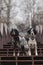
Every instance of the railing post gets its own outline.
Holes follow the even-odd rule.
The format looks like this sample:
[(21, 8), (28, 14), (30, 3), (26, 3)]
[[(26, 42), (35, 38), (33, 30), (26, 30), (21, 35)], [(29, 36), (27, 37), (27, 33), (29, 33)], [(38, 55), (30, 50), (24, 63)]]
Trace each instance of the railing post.
[(42, 49), (40, 47), (40, 54), (42, 57)]
[(17, 59), (17, 55), (16, 58), (16, 65), (18, 65)]
[[(0, 63), (0, 65), (1, 65), (1, 61)], [(1, 60), (1, 56), (0, 59)]]
[(32, 65), (34, 65), (34, 56), (32, 56)]
[(7, 51), (7, 57), (9, 55), (8, 52), (8, 48)]

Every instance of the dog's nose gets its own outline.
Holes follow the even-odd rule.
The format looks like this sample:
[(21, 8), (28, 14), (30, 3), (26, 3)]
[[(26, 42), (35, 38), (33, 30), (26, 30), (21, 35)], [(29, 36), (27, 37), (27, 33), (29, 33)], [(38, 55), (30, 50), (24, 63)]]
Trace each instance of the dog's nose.
[(32, 34), (33, 36), (33, 33)]
[(32, 44), (31, 45), (32, 47)]

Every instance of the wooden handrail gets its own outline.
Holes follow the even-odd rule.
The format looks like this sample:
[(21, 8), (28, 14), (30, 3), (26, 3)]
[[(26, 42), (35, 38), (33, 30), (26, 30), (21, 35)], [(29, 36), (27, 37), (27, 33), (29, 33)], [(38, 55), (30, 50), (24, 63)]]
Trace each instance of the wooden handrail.
[(0, 62), (32, 62), (32, 60), (0, 60)]
[[(6, 51), (13, 52), (12, 50), (14, 50), (9, 48), (8, 49), (0, 49), (0, 52), (6, 52)], [(40, 52), (40, 50), (42, 50), (42, 48), (38, 48)], [(15, 51), (15, 52), (18, 52), (18, 51)], [(20, 50), (19, 52), (21, 52)], [(5, 51), (5, 50), (7, 50)], [(3, 50), (4, 50), (4, 51)]]
[(33, 60), (36, 62), (43, 62), (43, 60)]
[[(0, 62), (32, 62), (32, 60), (0, 60)], [(43, 60), (33, 60), (36, 62), (43, 62)]]
[[(15, 51), (12, 49), (0, 49), (0, 56), (2, 53), (4, 57), (5, 53), (7, 56), (14, 52)], [(39, 49), (38, 53), (39, 51), (42, 56), (43, 54), (43, 49), (42, 51), (43, 48), (37, 48)], [(17, 49), (15, 52), (24, 52), (22, 51), (17, 51)]]
[(31, 57), (35, 58), (33, 57), (43, 57), (41, 55), (35, 56), (37, 55), (26, 56), (28, 55), (20, 56), (22, 55), (18, 56), (0, 56), (1, 57), (19, 57), (17, 58), (22, 57), (26, 58), (25, 57), (27, 58), (28, 57), (32, 58)]

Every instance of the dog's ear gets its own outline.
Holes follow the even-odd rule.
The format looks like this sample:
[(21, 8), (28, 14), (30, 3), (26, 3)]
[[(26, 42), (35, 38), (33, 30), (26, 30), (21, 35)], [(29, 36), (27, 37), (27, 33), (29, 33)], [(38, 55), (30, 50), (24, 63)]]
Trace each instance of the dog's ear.
[(27, 33), (30, 34), (31, 34), (31, 30), (28, 30)]
[(11, 37), (12, 36), (13, 28), (10, 32)]
[(37, 32), (34, 28), (33, 30), (35, 35), (37, 34)]
[(32, 34), (31, 33), (32, 28), (31, 28), (27, 31), (28, 34)]
[(16, 29), (14, 29), (15, 33), (15, 35), (19, 36), (17, 35), (19, 35), (19, 31)]

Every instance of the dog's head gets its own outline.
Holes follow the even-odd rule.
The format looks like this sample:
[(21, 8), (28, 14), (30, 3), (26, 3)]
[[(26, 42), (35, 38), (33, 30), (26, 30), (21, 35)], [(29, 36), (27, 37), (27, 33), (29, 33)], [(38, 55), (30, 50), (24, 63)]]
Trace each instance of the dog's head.
[(14, 35), (18, 36), (19, 34), (18, 30), (16, 29), (12, 29), (10, 33), (11, 36), (16, 36)]
[(34, 39), (36, 34), (37, 34), (37, 31), (33, 28), (31, 28), (27, 31), (31, 38), (32, 39)]

